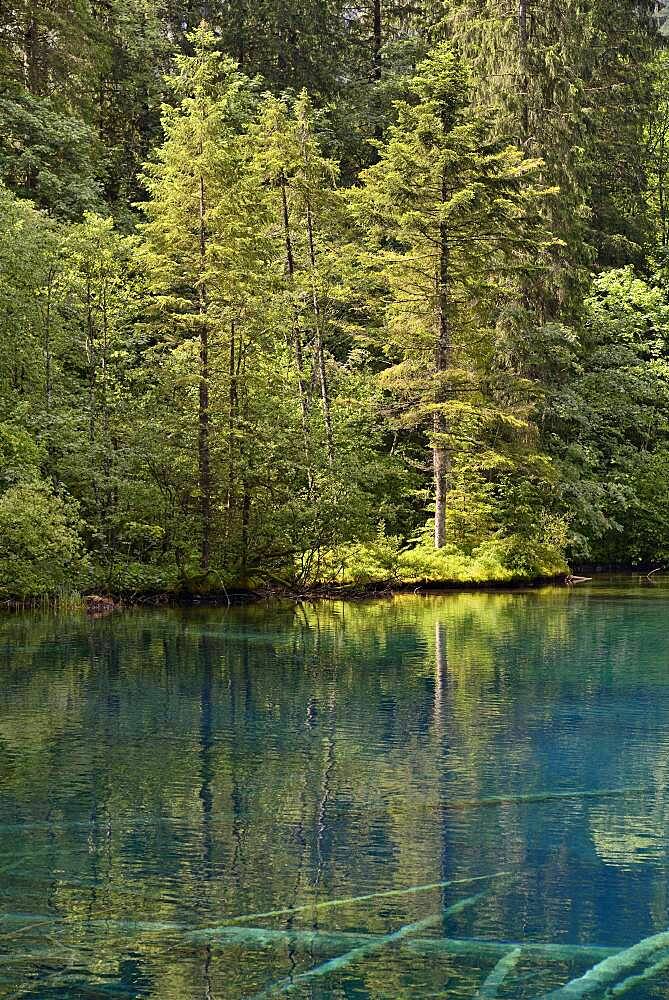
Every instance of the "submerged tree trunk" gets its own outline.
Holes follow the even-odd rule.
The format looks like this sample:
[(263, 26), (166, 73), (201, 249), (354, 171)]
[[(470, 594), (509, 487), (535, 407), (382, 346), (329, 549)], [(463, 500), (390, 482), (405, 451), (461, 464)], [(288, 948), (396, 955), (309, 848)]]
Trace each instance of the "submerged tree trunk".
[(200, 353), (198, 428), (198, 454), (201, 522), (201, 565), (205, 573), (209, 570), (211, 546), (211, 478), (210, 455), (209, 414), (209, 354), (207, 308), (207, 292), (204, 278), (206, 263), (206, 242), (205, 219), (206, 206), (204, 178), (200, 174), (199, 183), (199, 238), (200, 260), (200, 280), (198, 289)]

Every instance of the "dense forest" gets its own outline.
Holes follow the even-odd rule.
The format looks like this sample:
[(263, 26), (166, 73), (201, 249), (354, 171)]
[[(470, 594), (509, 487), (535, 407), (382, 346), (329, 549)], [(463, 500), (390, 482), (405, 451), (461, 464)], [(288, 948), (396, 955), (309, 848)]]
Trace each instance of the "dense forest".
[(0, 41), (0, 598), (96, 590), (123, 594), (379, 580), (512, 580), (563, 572), (568, 565), (660, 565), (669, 558), (669, 50), (664, 43), (664, 11), (651, 0), (358, 0), (192, 0), (12, 0), (2, 8)]

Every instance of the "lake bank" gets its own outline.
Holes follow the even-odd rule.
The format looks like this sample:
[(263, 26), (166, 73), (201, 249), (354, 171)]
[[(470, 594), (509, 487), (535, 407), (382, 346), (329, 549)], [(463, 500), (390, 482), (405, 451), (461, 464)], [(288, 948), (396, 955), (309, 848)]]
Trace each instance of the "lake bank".
[(405, 583), (394, 580), (374, 581), (363, 584), (346, 584), (324, 583), (301, 587), (285, 585), (245, 588), (215, 589), (207, 592), (173, 591), (77, 593), (30, 599), (10, 598), (0, 601), (0, 611), (37, 610), (41, 609), (86, 611), (91, 614), (100, 615), (125, 608), (178, 608), (199, 607), (220, 608), (272, 602), (365, 601), (404, 595), (433, 596), (462, 593), (502, 593), (531, 591), (554, 587), (576, 588), (591, 583), (595, 586), (613, 584), (645, 587), (657, 585), (661, 578), (652, 575), (652, 571), (632, 569), (610, 571), (581, 567), (577, 573), (563, 573), (532, 578), (518, 577), (507, 579), (475, 580), (428, 580)]
[(48, 608), (67, 610), (89, 610), (95, 613), (103, 613), (125, 607), (188, 607), (192, 606), (223, 607), (262, 602), (287, 601), (307, 602), (325, 600), (361, 601), (398, 595), (436, 595), (440, 593), (462, 593), (522, 591), (557, 585), (569, 586), (581, 582), (581, 578), (572, 579), (568, 573), (529, 579), (521, 577), (501, 580), (430, 580), (406, 583), (391, 580), (370, 582), (365, 584), (317, 584), (303, 587), (279, 586), (222, 589), (203, 592), (181, 591), (125, 592), (78, 593), (22, 599), (10, 598), (0, 601), (0, 610), (22, 610)]

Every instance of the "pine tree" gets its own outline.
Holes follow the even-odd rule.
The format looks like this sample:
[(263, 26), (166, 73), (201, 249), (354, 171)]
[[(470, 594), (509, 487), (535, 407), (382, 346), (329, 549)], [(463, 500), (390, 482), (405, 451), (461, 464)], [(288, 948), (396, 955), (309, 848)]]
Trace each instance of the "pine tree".
[(96, 63), (92, 120), (98, 133), (104, 159), (103, 196), (121, 224), (129, 225), (135, 221), (131, 206), (145, 195), (137, 177), (151, 149), (160, 139), (161, 102), (167, 96), (164, 78), (174, 52), (165, 30), (163, 6), (151, 0), (112, 0), (107, 4), (94, 7), (96, 36), (99, 40), (99, 53)]
[(192, 2), (185, 3), (178, 0), (166, 0), (165, 17), (170, 38), (186, 53), (192, 52), (192, 43), (188, 36), (204, 18), (220, 42), (222, 49), (235, 59), (239, 68), (250, 77), (261, 75), (275, 93), (288, 88), (298, 90), (308, 85), (312, 92), (324, 96), (337, 93), (341, 80), (340, 66), (346, 63), (347, 40), (345, 15), (348, 5), (342, 0), (228, 0), (224, 3)]
[(669, 54), (664, 50), (659, 52), (653, 67), (653, 96), (650, 106), (646, 125), (645, 164), (649, 190), (649, 209), (655, 220), (656, 238), (665, 252), (669, 246)]
[(546, 184), (560, 188), (560, 197), (547, 203), (544, 216), (557, 240), (551, 269), (531, 294), (542, 304), (545, 321), (577, 319), (593, 262), (601, 266), (637, 259), (647, 234), (647, 217), (644, 206), (643, 122), (651, 100), (651, 75), (649, 71), (657, 44), (658, 33), (653, 0), (617, 0), (613, 3), (596, 0), (550, 0), (542, 4), (521, 0), (502, 6), (492, 0), (457, 0), (445, 21), (452, 38), (472, 66), (474, 90), (477, 100), (496, 111), (498, 132), (518, 143), (530, 155), (542, 157)]
[(593, 36), (588, 55), (587, 99), (590, 106), (590, 141), (586, 147), (586, 159), (591, 192), (593, 216), (591, 224), (592, 237), (598, 253), (597, 262), (601, 266), (641, 262), (650, 233), (650, 222), (645, 201), (646, 177), (644, 124), (648, 118), (653, 99), (653, 64), (659, 43), (655, 0), (617, 0), (613, 3), (602, 0), (591, 0)]
[(89, 4), (84, 0), (68, 0), (64, 3), (29, 3), (20, 1), (7, 7), (0, 31), (0, 175), (11, 189), (61, 218), (81, 217), (84, 211), (99, 206), (102, 168), (102, 152), (92, 121), (92, 106), (97, 63), (102, 53)]

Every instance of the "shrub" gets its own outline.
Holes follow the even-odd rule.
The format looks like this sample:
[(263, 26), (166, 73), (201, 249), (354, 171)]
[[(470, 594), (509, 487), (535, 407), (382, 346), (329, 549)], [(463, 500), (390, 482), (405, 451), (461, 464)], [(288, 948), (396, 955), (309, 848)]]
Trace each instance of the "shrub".
[(6, 598), (28, 598), (55, 593), (75, 577), (81, 561), (82, 545), (78, 532), (79, 522), (75, 505), (56, 495), (46, 484), (35, 482), (23, 482), (12, 486), (0, 496), (0, 596)]

